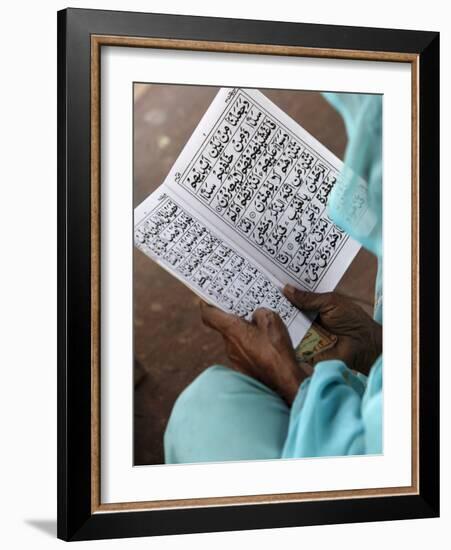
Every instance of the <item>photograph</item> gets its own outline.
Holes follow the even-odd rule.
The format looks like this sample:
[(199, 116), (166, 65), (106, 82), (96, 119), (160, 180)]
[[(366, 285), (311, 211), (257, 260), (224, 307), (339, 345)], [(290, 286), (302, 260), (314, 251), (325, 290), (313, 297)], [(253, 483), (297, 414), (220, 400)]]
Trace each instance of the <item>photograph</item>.
[(4, 359), (2, 363), (2, 537), (4, 549), (51, 550), (67, 542), (83, 542), (83, 550), (106, 548), (168, 550), (390, 549), (424, 550), (450, 538), (451, 399), (446, 398), (451, 379), (445, 348), (450, 327), (450, 232), (451, 177), (446, 172), (451, 133), (451, 33), (444, 2), (404, 4), (381, 0), (373, 10), (362, 2), (256, 2), (76, 0), (68, 7), (62, 0), (24, 1), (3, 8), (2, 111), (2, 298)]
[(439, 34), (431, 31), (186, 15), (69, 9), (58, 12), (58, 535), (64, 541), (366, 522), (433, 517), (438, 515), (439, 390), (438, 355), (438, 120)]
[(373, 455), (383, 454), (382, 313), (382, 128), (383, 96), (378, 94), (204, 86), (133, 82), (133, 336), (134, 366), (133, 411), (134, 465), (146, 465)]

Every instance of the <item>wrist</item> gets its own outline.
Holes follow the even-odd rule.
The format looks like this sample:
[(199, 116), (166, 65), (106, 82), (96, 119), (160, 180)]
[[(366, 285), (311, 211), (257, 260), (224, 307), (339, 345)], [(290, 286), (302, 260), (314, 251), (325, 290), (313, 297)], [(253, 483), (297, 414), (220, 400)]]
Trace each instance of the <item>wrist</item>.
[(295, 359), (290, 358), (284, 361), (283, 365), (278, 365), (277, 372), (280, 373), (278, 384), (278, 393), (286, 402), (290, 406), (291, 406), (296, 396), (302, 382), (308, 377), (308, 373), (302, 369)]

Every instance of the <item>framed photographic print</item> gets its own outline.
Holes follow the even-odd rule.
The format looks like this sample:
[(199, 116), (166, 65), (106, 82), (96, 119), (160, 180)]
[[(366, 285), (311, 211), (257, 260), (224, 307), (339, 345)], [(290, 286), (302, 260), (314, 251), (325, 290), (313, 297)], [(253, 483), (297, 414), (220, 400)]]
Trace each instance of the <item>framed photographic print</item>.
[(69, 9), (58, 12), (58, 198), (59, 204), (58, 537), (74, 540), (432, 517), (439, 514), (438, 230), (439, 172), (439, 34), (431, 32)]

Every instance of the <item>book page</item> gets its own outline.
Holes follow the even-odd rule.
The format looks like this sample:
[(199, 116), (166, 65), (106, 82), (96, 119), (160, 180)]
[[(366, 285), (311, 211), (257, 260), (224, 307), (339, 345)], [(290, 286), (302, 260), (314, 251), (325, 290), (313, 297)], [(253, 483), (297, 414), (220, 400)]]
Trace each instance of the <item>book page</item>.
[(166, 182), (191, 207), (209, 211), (209, 220), (234, 242), (240, 240), (242, 247), (278, 279), (307, 290), (321, 292), (333, 290), (361, 246), (330, 220), (327, 214), (327, 198), (343, 167), (342, 162), (304, 129), (257, 90), (221, 88), (167, 177)]
[(197, 215), (193, 215), (180, 202), (164, 184), (149, 196), (135, 211), (135, 244), (138, 248), (190, 288), (202, 298), (226, 311), (250, 320), (254, 311), (260, 307), (266, 307), (278, 313), (286, 325), (294, 345), (299, 343), (311, 324), (308, 318), (299, 312), (282, 294), (280, 281), (275, 280), (265, 269), (248, 259), (246, 253), (234, 244), (226, 242)]
[(326, 208), (327, 198), (342, 167), (341, 161), (257, 90), (223, 88), (218, 93), (166, 178), (164, 184), (135, 209), (135, 245), (210, 303), (249, 319), (257, 307), (269, 307), (281, 315), (287, 325), (294, 344), (298, 344), (311, 324), (309, 319), (299, 312), (283, 297), (281, 290), (286, 283), (317, 292), (333, 290), (361, 246), (329, 220)]

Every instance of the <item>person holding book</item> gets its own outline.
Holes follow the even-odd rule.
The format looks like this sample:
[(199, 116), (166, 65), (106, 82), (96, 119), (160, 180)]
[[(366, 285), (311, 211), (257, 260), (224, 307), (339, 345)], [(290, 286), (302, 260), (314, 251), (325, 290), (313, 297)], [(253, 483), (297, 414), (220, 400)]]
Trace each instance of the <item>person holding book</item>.
[(211, 306), (201, 303), (201, 312), (204, 323), (222, 333), (233, 368), (216, 365), (203, 372), (179, 397), (174, 406), (165, 434), (165, 462), (171, 463), (378, 454), (382, 452), (382, 139), (382, 101), (380, 96), (349, 94), (323, 94), (343, 116), (348, 136), (344, 171), (329, 197), (329, 215), (334, 222), (377, 256), (379, 268), (376, 282), (374, 315), (373, 319), (351, 301), (333, 292), (317, 294), (286, 286), (283, 293), (300, 310), (307, 313), (316, 312), (318, 324), (334, 335), (335, 345), (315, 356), (311, 364), (298, 364), (287, 329), (278, 315), (266, 309), (255, 310), (251, 323)]

